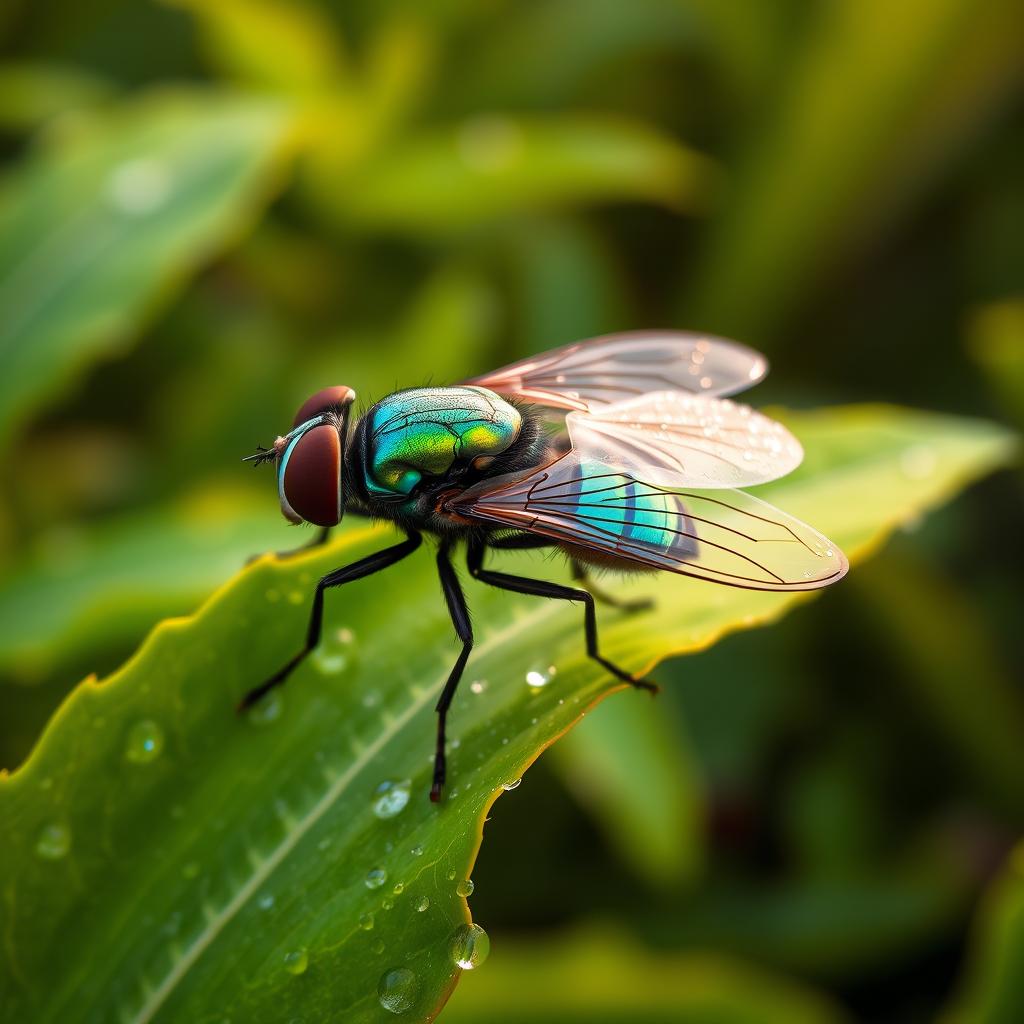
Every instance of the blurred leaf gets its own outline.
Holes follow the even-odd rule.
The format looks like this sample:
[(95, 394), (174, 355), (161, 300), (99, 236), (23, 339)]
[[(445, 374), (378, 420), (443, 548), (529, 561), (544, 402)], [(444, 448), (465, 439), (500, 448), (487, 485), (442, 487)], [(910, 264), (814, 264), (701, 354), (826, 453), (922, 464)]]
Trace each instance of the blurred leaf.
[(10, 130), (23, 131), (29, 130), (59, 114), (100, 105), (114, 95), (112, 85), (98, 75), (69, 66), (31, 62), (6, 62), (0, 69), (0, 127)]
[(34, 154), (0, 192), (0, 353), (5, 371), (0, 377), (0, 436), (4, 436), (35, 407), (61, 390), (86, 363), (127, 343), (156, 302), (184, 277), (238, 235), (269, 195), (285, 123), (277, 107), (207, 95), (167, 95), (151, 98), (111, 116), (87, 121)]
[(685, 948), (717, 948), (780, 968), (837, 980), (890, 967), (921, 949), (929, 950), (948, 940), (969, 902), (973, 880), (967, 865), (934, 856), (929, 858), (916, 857), (910, 864), (887, 865), (882, 871), (869, 875), (791, 881), (776, 885), (736, 883), (703, 889), (693, 898), (647, 912), (643, 930), (653, 940)]
[(140, 635), (162, 617), (191, 611), (214, 587), (238, 571), (248, 557), (275, 548), (293, 547), (309, 537), (273, 517), (273, 489), (267, 488), (206, 489), (159, 508), (115, 517), (100, 526), (53, 531), (35, 556), (9, 574), (0, 595), (0, 669), (28, 681), (47, 672), (71, 653), (81, 656)]
[(613, 201), (645, 201), (663, 203), (674, 209), (697, 209), (706, 202), (710, 179), (709, 161), (655, 130), (631, 121), (575, 115), (530, 119), (491, 115), (468, 119), (455, 128), (446, 128), (393, 144), (342, 182), (320, 189), (319, 201), (343, 221), (367, 229), (445, 236), (476, 225), (524, 212)]
[(1024, 1004), (1024, 844), (1019, 844), (1011, 855), (1004, 870), (984, 900), (975, 926), (969, 967), (949, 1010), (940, 1017), (941, 1024), (1018, 1024)]
[(986, 375), (991, 390), (1009, 414), (1020, 424), (1024, 424), (1024, 297), (987, 305), (979, 309), (971, 319), (969, 327), (969, 344), (971, 354)]
[(298, 94), (341, 86), (347, 78), (347, 64), (338, 34), (323, 8), (300, 0), (218, 0), (214, 3), (197, 0), (167, 0), (172, 4), (189, 10), (198, 22), (206, 54), (213, 66), (231, 78), (251, 86)]
[(510, 236), (508, 242), (518, 296), (515, 306), (519, 311), (518, 332), (522, 337), (521, 354), (541, 352), (570, 341), (625, 329), (630, 325), (620, 269), (600, 236), (585, 225), (567, 219), (529, 219)]
[(837, 1024), (848, 1019), (838, 1006), (814, 990), (731, 959), (714, 955), (668, 953), (647, 949), (609, 928), (592, 927), (551, 940), (496, 944), (486, 968), (467, 975), (439, 1019), (445, 1024), (522, 1024), (525, 1020), (540, 1024), (687, 1024)]
[(938, 570), (906, 553), (889, 557), (884, 565), (868, 567), (855, 582), (866, 611), (873, 616), (875, 629), (886, 640), (898, 669), (897, 675), (909, 689), (923, 716), (932, 720), (945, 739), (945, 746), (963, 760), (966, 769), (979, 779), (1001, 808), (1019, 823), (1024, 822), (1024, 708), (1022, 694), (1001, 663), (991, 635), (979, 610)]
[(909, 0), (894, 8), (887, 0), (843, 0), (818, 5), (818, 22), (806, 34), (785, 87), (758, 117), (759, 127), (743, 147), (722, 213), (713, 228), (706, 255), (687, 295), (688, 322), (747, 340), (770, 340), (827, 273), (880, 232), (970, 135), (977, 132), (1021, 84), (1024, 23), (1013, 0), (991, 0), (982, 17), (972, 0)]
[(703, 807), (694, 759), (687, 749), (681, 724), (673, 725), (653, 701), (622, 700), (597, 707), (553, 749), (554, 763), (581, 804), (591, 812), (610, 845), (642, 877), (656, 885), (666, 885), (692, 879), (703, 863)]
[[(272, 1004), (276, 1016), (380, 1020), (377, 990), (396, 968), (412, 973), (411, 1019), (430, 1019), (457, 978), (449, 951), (453, 930), (468, 918), (457, 884), (469, 874), (493, 799), (594, 702), (618, 687), (583, 656), (579, 610), (471, 586), (478, 641), (470, 671), (487, 682), (486, 698), (463, 692), (452, 711), (451, 789), (440, 807), (428, 803), (433, 704), (454, 659), (451, 631), (428, 552), (327, 602), (324, 643), (284, 691), (241, 722), (231, 711), (239, 696), (292, 654), (305, 629), (310, 590), (318, 574), (390, 541), (391, 529), (352, 529), (329, 548), (289, 562), (264, 559), (223, 588), (194, 618), (164, 622), (123, 669), (105, 683), (83, 685), (62, 705), (26, 766), (0, 782), (0, 812), (8, 833), (0, 857), (7, 954), (0, 964), (10, 1014), (39, 1024), (109, 1018), (137, 1021), (258, 1018)], [(809, 452), (808, 468), (770, 488), (778, 503), (829, 532), (856, 560), (876, 547), (892, 527), (1006, 458), (1013, 441), (991, 425), (890, 409), (852, 409), (788, 417)], [(639, 671), (671, 653), (700, 650), (726, 632), (774, 621), (801, 597), (717, 588), (663, 575), (624, 583), (623, 592), (656, 596), (655, 609), (636, 616), (603, 616), (602, 650), (620, 664)], [(905, 473), (908, 440), (923, 438), (933, 447), (931, 473)], [(558, 670), (544, 687), (525, 686), (525, 673), (552, 665)], [(367, 886), (367, 872), (385, 870), (387, 889)], [(529, 572), (529, 553), (507, 560)]]

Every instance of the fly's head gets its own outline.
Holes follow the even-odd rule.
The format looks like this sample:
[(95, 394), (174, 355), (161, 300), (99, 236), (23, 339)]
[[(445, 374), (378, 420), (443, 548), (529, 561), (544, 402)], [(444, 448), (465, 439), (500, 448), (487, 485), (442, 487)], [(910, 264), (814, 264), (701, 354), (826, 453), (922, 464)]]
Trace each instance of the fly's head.
[(277, 438), (270, 449), (260, 449), (246, 460), (256, 464), (272, 461), (276, 462), (280, 505), (283, 515), (293, 523), (307, 522), (322, 527), (335, 526), (341, 521), (344, 508), (344, 454), (350, 409), (356, 397), (353, 390), (344, 385), (321, 389), (308, 399), (297, 412), (292, 429), (287, 435)]

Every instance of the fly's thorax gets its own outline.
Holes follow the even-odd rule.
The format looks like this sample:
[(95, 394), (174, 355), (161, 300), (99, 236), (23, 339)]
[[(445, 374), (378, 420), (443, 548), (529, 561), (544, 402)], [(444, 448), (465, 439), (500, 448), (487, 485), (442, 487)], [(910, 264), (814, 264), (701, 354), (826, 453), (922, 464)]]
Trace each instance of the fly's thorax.
[(524, 418), (519, 409), (486, 389), (472, 385), (447, 388), (420, 388), (397, 392), (376, 403), (361, 420), (354, 443), (361, 462), (361, 482), (370, 501), (399, 501), (412, 498), (426, 485), (437, 485), (481, 476), (515, 446), (524, 431)]

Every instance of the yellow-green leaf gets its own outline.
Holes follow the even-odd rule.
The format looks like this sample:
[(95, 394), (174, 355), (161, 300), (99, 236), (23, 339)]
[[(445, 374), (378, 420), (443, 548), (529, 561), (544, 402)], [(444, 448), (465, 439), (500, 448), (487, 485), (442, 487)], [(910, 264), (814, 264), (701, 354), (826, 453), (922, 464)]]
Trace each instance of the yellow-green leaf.
[[(617, 687), (583, 653), (580, 610), (468, 585), (478, 640), (467, 679), (450, 716), (450, 790), (441, 806), (427, 801), (436, 699), (457, 651), (428, 550), (328, 598), (324, 643), (281, 692), (243, 718), (233, 712), (238, 698), (291, 655), (301, 643), (315, 577), (394, 540), (391, 529), (350, 525), (340, 540), (318, 553), (285, 563), (263, 559), (225, 586), (195, 617), (162, 623), (128, 664), (107, 681), (83, 684), (60, 708), (26, 766), (0, 782), (0, 816), (7, 832), (0, 853), (0, 899), (4, 923), (0, 981), (11, 1018), (40, 1024), (112, 1019), (127, 1023), (293, 1018), (380, 1021), (379, 992), (401, 988), (408, 1020), (431, 1020), (458, 979), (452, 944), (469, 918), (465, 895), (485, 816), (494, 800), (591, 705)], [(808, 452), (806, 467), (762, 492), (831, 535), (856, 561), (877, 546), (889, 531), (1012, 456), (1014, 438), (993, 425), (889, 408), (854, 408), (786, 417)], [(634, 616), (602, 615), (604, 653), (638, 671), (672, 654), (700, 650), (728, 631), (770, 622), (802, 598), (727, 589), (665, 576), (635, 580), (622, 589), (658, 599), (654, 610)], [(565, 575), (556, 565), (526, 554), (501, 561), (533, 574)]]

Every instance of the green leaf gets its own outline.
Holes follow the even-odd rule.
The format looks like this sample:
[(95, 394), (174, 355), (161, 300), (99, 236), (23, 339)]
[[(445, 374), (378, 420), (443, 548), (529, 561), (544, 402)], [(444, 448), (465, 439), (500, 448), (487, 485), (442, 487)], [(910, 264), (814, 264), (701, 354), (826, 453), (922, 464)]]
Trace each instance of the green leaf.
[(1022, 20), (1013, 0), (993, 0), (981, 18), (972, 0), (907, 0), (896, 9), (886, 0), (842, 0), (815, 6), (811, 26), (803, 35), (781, 88), (768, 90), (769, 103), (752, 111), (757, 127), (741, 148), (720, 217), (716, 219), (704, 259), (688, 293), (687, 320), (747, 341), (771, 340), (825, 276), (879, 235), (937, 175), (944, 161), (959, 154), (962, 143), (997, 113), (1021, 81)]
[(454, 128), (446, 128), (398, 143), (354, 171), (341, 188), (336, 181), (319, 196), (343, 222), (378, 231), (397, 231), (428, 235), (448, 235), (478, 224), (532, 210), (542, 210), (613, 201), (649, 201), (687, 210), (705, 203), (711, 174), (708, 160), (650, 127), (627, 120), (566, 115), (559, 117), (515, 118), (495, 115), (471, 118)]
[(7, 62), (0, 70), (0, 126), (18, 131), (31, 129), (57, 115), (102, 104), (114, 95), (114, 88), (101, 77), (72, 67), (36, 62)]
[(300, 94), (340, 86), (347, 77), (346, 63), (339, 39), (323, 9), (293, 0), (284, 3), (273, 0), (219, 0), (214, 4), (191, 0), (170, 0), (177, 6), (187, 9), (197, 20), (205, 50), (212, 64), (228, 76), (248, 85)]
[(485, 967), (468, 975), (441, 1016), (442, 1024), (485, 1021), (489, 1024), (550, 1024), (713, 1024), (837, 1024), (848, 1019), (832, 1001), (810, 989), (732, 959), (712, 955), (649, 950), (608, 928), (593, 926), (554, 940), (511, 943), (494, 949)]
[(26, 682), (46, 673), (70, 653), (87, 656), (107, 645), (139, 636), (162, 616), (189, 611), (221, 582), (239, 569), (247, 558), (273, 548), (289, 548), (309, 538), (267, 515), (266, 503), (272, 488), (207, 488), (158, 509), (114, 517), (97, 527), (60, 531), (30, 559), (7, 575), (0, 599), (0, 669)]
[(998, 878), (984, 898), (974, 930), (971, 955), (958, 994), (947, 1011), (940, 1018), (941, 1024), (1015, 1024), (1019, 1021), (1024, 998), (1024, 844), (1018, 844)]
[(154, 305), (178, 282), (235, 237), (268, 198), (286, 121), (279, 107), (210, 95), (169, 94), (152, 97), (107, 117), (83, 118), (73, 129), (54, 134), (0, 189), (0, 361), (0, 439), (37, 406), (60, 391), (86, 363), (126, 344)]
[[(449, 944), (468, 917), (463, 888), (479, 845), (484, 818), (503, 787), (512, 787), (535, 757), (615, 686), (582, 654), (580, 610), (468, 585), (478, 640), (467, 679), (450, 716), (451, 789), (440, 807), (427, 801), (436, 699), (457, 651), (428, 551), (421, 551), (397, 568), (327, 598), (324, 643), (283, 691), (243, 720), (233, 713), (237, 698), (295, 652), (305, 629), (311, 587), (318, 574), (390, 543), (391, 529), (351, 527), (328, 549), (285, 564), (265, 558), (233, 579), (193, 618), (162, 623), (125, 668), (101, 684), (83, 684), (59, 709), (26, 767), (0, 782), (0, 813), (7, 834), (0, 856), (0, 899), (4, 920), (1, 985), (10, 1019), (48, 1021), (264, 1020), (271, 1004), (276, 1018), (381, 1020), (377, 989), (398, 968), (412, 975), (409, 1019), (430, 1020), (457, 981)], [(786, 417), (808, 451), (806, 468), (769, 488), (776, 502), (828, 532), (856, 561), (878, 545), (889, 531), (1010, 456), (1015, 440), (1000, 427), (888, 408), (854, 408)], [(670, 654), (701, 649), (726, 632), (772, 621), (802, 598), (714, 587), (664, 575), (630, 581), (622, 590), (657, 597), (655, 610), (635, 616), (603, 614), (603, 652), (627, 667), (642, 670)], [(525, 553), (506, 562), (526, 572), (564, 577), (563, 569)], [(546, 686), (527, 685), (532, 670), (546, 676)]]
[(607, 842), (640, 876), (655, 885), (665, 885), (691, 879), (703, 865), (703, 804), (694, 757), (681, 741), (685, 739), (681, 724), (673, 725), (654, 701), (618, 701), (597, 707), (553, 749), (554, 764), (573, 793), (604, 831)]

